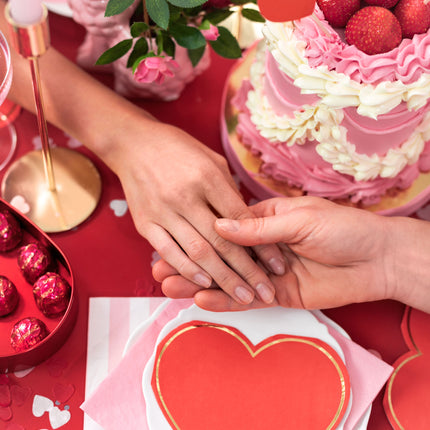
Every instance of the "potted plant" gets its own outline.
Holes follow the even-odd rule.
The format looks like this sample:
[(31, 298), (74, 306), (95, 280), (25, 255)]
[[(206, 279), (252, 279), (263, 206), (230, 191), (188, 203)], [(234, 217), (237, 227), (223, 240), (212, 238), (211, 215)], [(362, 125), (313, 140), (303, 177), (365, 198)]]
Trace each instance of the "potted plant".
[(231, 59), (240, 58), (242, 51), (236, 39), (227, 27), (222, 25), (225, 20), (233, 14), (238, 14), (245, 19), (264, 23), (264, 19), (255, 6), (257, 0), (108, 0), (69, 0), (74, 19), (86, 27), (87, 31), (86, 39), (80, 49), (78, 60), (84, 67), (102, 67), (115, 73), (115, 89), (123, 95), (158, 98), (169, 100), (178, 98), (185, 85), (209, 66), (210, 60), (210, 47), (218, 55)]

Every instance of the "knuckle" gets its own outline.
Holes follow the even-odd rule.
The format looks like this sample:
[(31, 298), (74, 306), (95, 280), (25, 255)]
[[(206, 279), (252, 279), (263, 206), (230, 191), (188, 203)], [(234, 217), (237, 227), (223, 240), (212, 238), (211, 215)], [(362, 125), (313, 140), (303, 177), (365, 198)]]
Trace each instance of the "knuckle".
[(187, 247), (186, 251), (189, 257), (194, 261), (200, 261), (205, 259), (209, 255), (210, 251), (210, 247), (208, 243), (203, 239), (198, 239), (192, 240)]
[(252, 263), (244, 267), (241, 271), (241, 275), (244, 279), (250, 283), (254, 283), (252, 281), (259, 278), (261, 274), (261, 272), (257, 265), (253, 263)]
[(219, 254), (224, 255), (228, 255), (232, 253), (234, 249), (236, 249), (237, 246), (230, 242), (226, 241), (226, 240), (219, 236), (215, 236), (211, 242), (214, 248)]

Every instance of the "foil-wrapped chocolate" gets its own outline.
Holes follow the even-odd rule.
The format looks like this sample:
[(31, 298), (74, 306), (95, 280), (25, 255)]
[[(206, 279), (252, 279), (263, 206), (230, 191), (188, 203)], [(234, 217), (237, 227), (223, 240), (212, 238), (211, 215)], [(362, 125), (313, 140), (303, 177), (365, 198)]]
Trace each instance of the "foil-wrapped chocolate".
[(47, 328), (44, 322), (34, 317), (26, 317), (17, 322), (12, 328), (10, 342), (11, 340), (11, 345), (16, 352), (21, 352), (33, 347), (44, 339), (49, 333)]
[(16, 308), (18, 304), (19, 300), (19, 294), (17, 289), (15, 285), (8, 278), (4, 276), (0, 276), (0, 317), (8, 315), (13, 312)]
[(44, 245), (38, 242), (28, 244), (20, 248), (17, 259), (18, 265), (24, 277), (30, 284), (34, 284), (36, 280), (50, 269), (53, 269), (54, 262), (50, 253)]
[(33, 294), (37, 306), (46, 317), (53, 318), (58, 317), (64, 313), (68, 306), (70, 300), (71, 288), (67, 281), (63, 277), (56, 273), (52, 272), (48, 272), (36, 281), (33, 287)]
[(21, 227), (19, 223), (12, 213), (7, 210), (0, 210), (0, 252), (4, 252), (9, 251), (15, 248), (20, 242), (22, 238), (22, 232)]

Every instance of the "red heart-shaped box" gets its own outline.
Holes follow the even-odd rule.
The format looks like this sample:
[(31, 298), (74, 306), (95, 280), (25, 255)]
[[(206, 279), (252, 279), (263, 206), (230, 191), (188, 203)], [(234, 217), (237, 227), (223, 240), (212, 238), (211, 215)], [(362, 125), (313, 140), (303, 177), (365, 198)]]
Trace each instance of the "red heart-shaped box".
[(270, 337), (255, 346), (236, 328), (193, 320), (176, 328), (159, 343), (156, 353), (151, 384), (160, 409), (172, 428), (183, 430), (198, 430), (281, 429), (335, 429), (343, 417), (348, 405), (350, 393), (350, 382), (345, 365), (334, 349), (320, 339), (282, 334)]
[[(0, 275), (5, 276), (14, 283), (20, 295), (18, 306), (11, 314), (0, 318), (0, 372), (21, 370), (38, 364), (46, 359), (58, 350), (67, 339), (76, 321), (77, 311), (77, 299), (71, 267), (64, 254), (54, 242), (30, 220), (5, 201), (0, 198), (0, 210), (7, 210), (19, 221), (23, 234), (21, 243), (11, 251), (0, 253)], [(20, 247), (34, 241), (38, 241), (47, 247), (57, 264), (56, 273), (60, 274), (69, 284), (71, 288), (71, 293), (68, 307), (63, 315), (57, 318), (46, 318), (37, 307), (33, 296), (32, 287), (24, 278), (18, 267), (17, 256)], [(49, 335), (33, 347), (21, 352), (15, 352), (10, 343), (10, 335), (13, 325), (21, 319), (30, 316), (35, 317), (44, 322), (49, 331)]]

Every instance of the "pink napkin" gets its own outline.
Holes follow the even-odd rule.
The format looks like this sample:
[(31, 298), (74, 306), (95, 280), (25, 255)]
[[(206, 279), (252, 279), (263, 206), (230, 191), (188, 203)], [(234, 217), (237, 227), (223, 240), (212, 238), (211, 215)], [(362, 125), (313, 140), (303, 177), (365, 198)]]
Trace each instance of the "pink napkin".
[(353, 430), (365, 412), (371, 404), (392, 373), (393, 367), (389, 365), (342, 334), (331, 326), (327, 324), (328, 331), (336, 340), (344, 353), (346, 364), (350, 378), (352, 393), (352, 407), (343, 430)]
[[(158, 336), (164, 325), (177, 316), (180, 310), (188, 307), (192, 304), (192, 300), (175, 300), (170, 302), (160, 315), (148, 328), (134, 345), (130, 349), (118, 365), (99, 386), (90, 398), (85, 401), (81, 407), (91, 418), (106, 430), (133, 430), (137, 429), (148, 430), (145, 414), (145, 401), (142, 390), (142, 373), (146, 363), (151, 356)], [(118, 390), (118, 386), (127, 388)]]
[[(154, 349), (159, 333), (168, 322), (177, 316), (180, 310), (188, 307), (192, 304), (192, 300), (173, 300), (164, 309), (129, 350), (117, 366), (82, 405), (81, 407), (92, 419), (106, 430), (134, 430), (138, 428), (142, 430), (148, 430), (148, 426), (145, 416), (145, 401), (142, 390), (142, 372)], [(338, 331), (327, 324), (328, 330), (340, 345), (344, 353), (352, 388), (352, 408), (344, 426), (344, 430), (352, 430), (360, 420), (391, 374), (393, 368), (363, 348), (344, 336)]]

